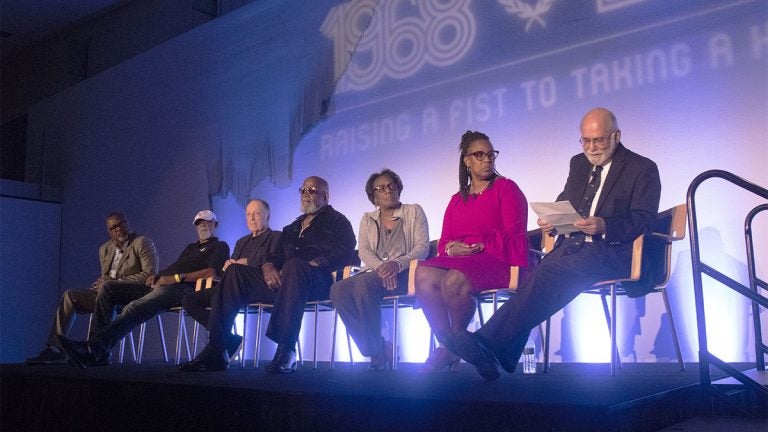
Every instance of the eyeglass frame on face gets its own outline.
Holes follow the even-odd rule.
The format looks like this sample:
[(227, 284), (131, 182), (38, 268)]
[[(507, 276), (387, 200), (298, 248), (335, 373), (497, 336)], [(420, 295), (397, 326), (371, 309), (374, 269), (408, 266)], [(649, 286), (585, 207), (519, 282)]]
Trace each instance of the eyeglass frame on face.
[(482, 162), (487, 159), (492, 162), (498, 158), (500, 152), (497, 150), (493, 150), (486, 153), (487, 152), (478, 151), (470, 153), (465, 154), (465, 156), (473, 156), (478, 162)]
[(115, 232), (124, 227), (127, 226), (127, 221), (123, 220), (119, 222), (114, 224), (109, 227), (108, 228), (109, 231), (114, 232)]
[(610, 142), (611, 137), (619, 130), (615, 129), (607, 135), (605, 136), (593, 138), (580, 137), (579, 142), (584, 146), (588, 146), (592, 144), (602, 148), (607, 146)]
[(393, 182), (382, 185), (372, 187), (374, 191), (379, 192), (383, 192), (387, 189), (393, 192), (397, 192), (398, 188), (397, 184)]
[(298, 191), (300, 195), (304, 195), (306, 193), (312, 196), (316, 195), (320, 193), (323, 193), (327, 192), (323, 190), (316, 187), (299, 187)]

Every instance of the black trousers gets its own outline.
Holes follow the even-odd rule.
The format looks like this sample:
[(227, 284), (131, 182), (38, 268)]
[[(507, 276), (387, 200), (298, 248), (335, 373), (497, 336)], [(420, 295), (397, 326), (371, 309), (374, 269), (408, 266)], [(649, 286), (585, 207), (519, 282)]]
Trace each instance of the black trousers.
[[(291, 347), (295, 346), (300, 330), (305, 307), (307, 301), (322, 300), (328, 299), (332, 278), (329, 271), (311, 266), (308, 262), (297, 258), (292, 258), (285, 262), (281, 270), (281, 287), (276, 291), (269, 290), (265, 281), (261, 269), (235, 264), (229, 266), (219, 284), (210, 291), (210, 309), (207, 320), (203, 313), (195, 312), (193, 307), (194, 318), (206, 326), (209, 331), (209, 347), (217, 351), (223, 351), (235, 319), (242, 305), (259, 302), (274, 304), (266, 334), (274, 342)], [(192, 298), (200, 299), (201, 293)]]
[(475, 333), (492, 350), (502, 363), (512, 365), (518, 362), (532, 329), (572, 301), (581, 291), (590, 288), (593, 283), (603, 280), (628, 276), (630, 271), (631, 257), (631, 244), (612, 246), (602, 241), (587, 243), (578, 251), (570, 254), (565, 253), (570, 239), (566, 239), (540, 262), (524, 285)]

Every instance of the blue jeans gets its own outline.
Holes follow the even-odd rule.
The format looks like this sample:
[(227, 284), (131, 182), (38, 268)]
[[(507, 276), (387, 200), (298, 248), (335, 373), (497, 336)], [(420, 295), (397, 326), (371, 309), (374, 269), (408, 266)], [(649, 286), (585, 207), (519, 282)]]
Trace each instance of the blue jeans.
[(96, 312), (97, 316), (96, 322), (103, 322), (104, 315), (112, 315), (122, 305), (122, 311), (115, 319), (94, 332), (95, 338), (91, 339), (109, 350), (132, 330), (141, 324), (172, 307), (179, 306), (184, 295), (194, 291), (194, 284), (185, 282), (161, 286), (153, 289), (146, 285), (122, 282), (117, 281), (104, 286), (102, 295), (97, 298)]

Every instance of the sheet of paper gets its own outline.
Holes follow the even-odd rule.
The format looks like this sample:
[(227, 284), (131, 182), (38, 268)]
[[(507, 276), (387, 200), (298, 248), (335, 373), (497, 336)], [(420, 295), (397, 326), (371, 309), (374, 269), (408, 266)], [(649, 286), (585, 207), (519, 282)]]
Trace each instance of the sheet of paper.
[(564, 234), (579, 231), (573, 224), (578, 221), (583, 219), (573, 207), (569, 201), (560, 201), (556, 202), (531, 202), (530, 205), (539, 218), (552, 224), (555, 228), (555, 234)]

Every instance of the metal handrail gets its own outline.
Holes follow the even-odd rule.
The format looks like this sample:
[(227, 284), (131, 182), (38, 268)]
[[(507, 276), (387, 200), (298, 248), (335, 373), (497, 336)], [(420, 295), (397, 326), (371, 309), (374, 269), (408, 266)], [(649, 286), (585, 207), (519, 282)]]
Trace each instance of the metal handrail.
[[(763, 400), (768, 399), (768, 389), (754, 380), (729, 365), (708, 350), (704, 306), (702, 273), (707, 275), (736, 292), (752, 301), (753, 323), (755, 327), (756, 365), (761, 370), (765, 369), (764, 355), (768, 353), (768, 348), (762, 341), (759, 306), (768, 308), (768, 298), (758, 293), (758, 287), (767, 288), (768, 284), (756, 277), (751, 226), (756, 214), (768, 210), (768, 204), (760, 204), (749, 212), (745, 220), (745, 234), (750, 285), (746, 286), (734, 280), (712, 267), (701, 262), (695, 195), (697, 189), (705, 181), (711, 178), (720, 178), (756, 195), (768, 200), (768, 189), (755, 184), (724, 170), (709, 170), (698, 175), (690, 184), (687, 193), (688, 217), (690, 246), (699, 344), (699, 360), (701, 385), (708, 391), (726, 401), (732, 403), (725, 392), (712, 385), (710, 366), (715, 366), (743, 384), (747, 388), (762, 396)], [(753, 410), (733, 405), (748, 414), (756, 414)]]
[[(750, 287), (756, 296), (759, 292), (759, 288), (768, 289), (768, 283), (757, 276), (754, 253), (752, 230), (752, 224), (756, 216), (760, 213), (768, 210), (768, 204), (761, 204), (750, 211), (745, 219), (744, 230)], [(757, 364), (758, 369), (765, 370), (765, 355), (768, 355), (768, 346), (763, 343), (759, 308), (757, 303), (752, 302), (753, 323), (755, 334), (755, 348)]]

